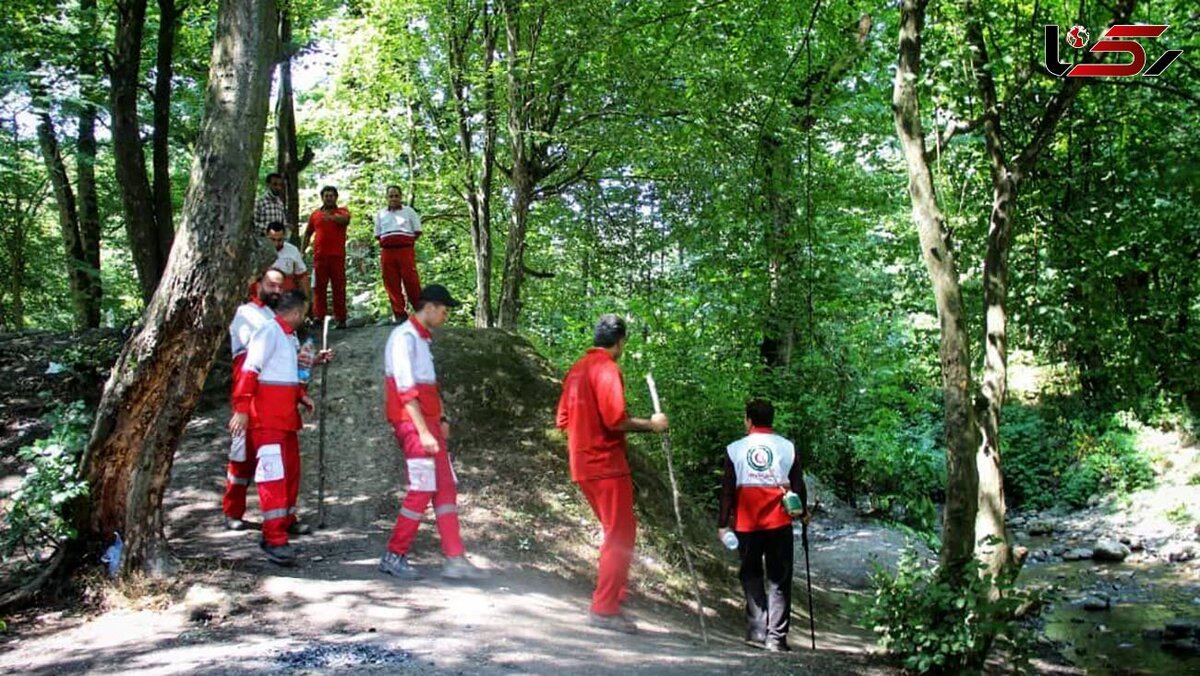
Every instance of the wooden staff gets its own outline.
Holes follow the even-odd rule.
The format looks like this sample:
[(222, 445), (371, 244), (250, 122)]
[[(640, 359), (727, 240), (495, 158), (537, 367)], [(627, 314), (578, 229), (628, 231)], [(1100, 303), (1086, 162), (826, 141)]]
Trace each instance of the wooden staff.
[[(326, 472), (325, 457), (326, 427), (325, 423), (326, 415), (325, 406), (326, 380), (328, 361), (324, 361), (321, 366), (320, 398), (318, 411), (319, 415), (318, 483), (318, 528), (326, 528), (324, 499), (325, 495), (325, 476)], [(321, 348), (323, 354), (327, 348), (327, 342), (328, 332), (331, 316), (325, 315), (324, 320)]]
[[(709, 642), (698, 580), (687, 546), (680, 506), (679, 492), (673, 466), (673, 457), (669, 430), (661, 434), (663, 449), (666, 457), (668, 473), (672, 492), (673, 504), (681, 547), (691, 579), (703, 641), (707, 646)], [(653, 376), (647, 372), (646, 379), (652, 399), (654, 410), (656, 414), (662, 413), (660, 402)]]

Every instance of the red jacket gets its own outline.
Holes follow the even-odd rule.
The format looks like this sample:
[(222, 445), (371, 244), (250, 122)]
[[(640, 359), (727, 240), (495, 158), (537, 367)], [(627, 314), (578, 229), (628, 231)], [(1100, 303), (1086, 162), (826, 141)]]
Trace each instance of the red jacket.
[(592, 348), (572, 366), (564, 380), (562, 394), (558, 405), (556, 425), (567, 432), (571, 475), (574, 482), (628, 475), (626, 434), (617, 427), (627, 418), (622, 373), (610, 354), (604, 348)]
[(348, 225), (337, 224), (330, 219), (335, 216), (343, 216), (350, 218), (350, 212), (345, 207), (337, 207), (333, 210), (327, 212), (323, 208), (313, 211), (309, 218), (306, 233), (315, 232), (312, 246), (314, 256), (345, 256), (345, 245), (347, 237)]

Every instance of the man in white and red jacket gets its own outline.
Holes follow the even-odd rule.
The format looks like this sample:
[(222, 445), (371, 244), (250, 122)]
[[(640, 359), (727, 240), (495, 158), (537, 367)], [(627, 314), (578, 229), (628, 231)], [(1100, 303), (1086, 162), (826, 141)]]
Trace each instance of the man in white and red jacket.
[[(724, 537), (731, 526), (738, 538), (738, 551), (741, 562), (739, 573), (746, 601), (746, 640), (763, 646), (770, 651), (789, 651), (787, 636), (789, 630), (794, 548), (792, 526), (793, 519), (810, 520), (803, 472), (792, 442), (773, 432), (774, 409), (769, 401), (753, 400), (746, 405), (745, 420), (747, 435), (726, 448), (725, 470), (720, 497), (719, 537)], [(789, 488), (801, 498), (802, 511), (793, 515), (784, 510), (783, 497)], [(764, 591), (764, 559), (767, 585)]]
[[(275, 314), (272, 308), (278, 304), (283, 290), (285, 276), (282, 271), (272, 268), (267, 270), (255, 284), (255, 294), (250, 301), (238, 307), (229, 329), (232, 358), (231, 398), (235, 394), (246, 357), (248, 344), (256, 331), (274, 318)], [(246, 504), (246, 492), (255, 467), (256, 459), (253, 455), (253, 444), (249, 441), (246, 433), (233, 435), (230, 449), (223, 508), (226, 528), (230, 530), (243, 530), (247, 527), (243, 520)]]
[(397, 185), (387, 187), (387, 207), (376, 213), (374, 220), (374, 233), (381, 247), (381, 272), (395, 322), (400, 323), (407, 319), (406, 300), (414, 306), (421, 293), (419, 277), (416, 269), (415, 242), (421, 236), (422, 228), (419, 216), (412, 208), (403, 204), (401, 190)]
[(256, 463), (254, 476), (263, 517), (261, 545), (269, 560), (280, 565), (292, 565), (297, 557), (288, 540), (288, 535), (312, 531), (296, 521), (295, 508), (300, 482), (300, 459), (297, 432), (302, 425), (297, 406), (302, 405), (311, 413), (316, 406), (298, 377), (298, 360), (299, 344), (294, 332), (304, 321), (307, 311), (307, 297), (298, 289), (283, 293), (275, 310), (275, 316), (256, 331), (250, 340), (234, 392), (234, 413), (228, 425), (234, 435), (250, 430), (249, 440)]
[(416, 302), (416, 313), (391, 332), (385, 349), (386, 413), (406, 460), (408, 487), (393, 533), (379, 564), (380, 571), (404, 579), (418, 579), (422, 576), (409, 562), (407, 555), (427, 507), (432, 501), (443, 554), (447, 559), (440, 575), (452, 579), (478, 579), (488, 577), (487, 573), (467, 561), (461, 537), (457, 509), (456, 479), (448, 453), (449, 424), (443, 412), (430, 345), (432, 340), (431, 331), (446, 323), (450, 308), (460, 305), (443, 286), (434, 284), (425, 288)]

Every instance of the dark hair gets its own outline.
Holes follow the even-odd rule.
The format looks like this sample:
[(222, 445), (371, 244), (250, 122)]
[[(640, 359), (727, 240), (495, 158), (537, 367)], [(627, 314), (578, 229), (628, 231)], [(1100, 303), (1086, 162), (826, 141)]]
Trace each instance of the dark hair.
[(393, 190), (397, 191), (403, 200), (403, 190), (397, 185), (388, 185), (385, 189), (385, 194)]
[(332, 192), (336, 198), (339, 194), (337, 188), (331, 185), (327, 185), (321, 189), (320, 194), (322, 197), (328, 192)]
[(270, 231), (281, 232), (286, 230), (286, 226), (281, 222), (273, 221), (268, 223), (266, 227), (266, 231)]
[(283, 292), (275, 308), (276, 313), (282, 314), (298, 308), (303, 308), (308, 302), (307, 297), (303, 291), (299, 289), (292, 289), (287, 291)]
[(614, 314), (607, 314), (600, 317), (595, 327), (593, 344), (595, 347), (606, 348), (612, 347), (626, 337), (626, 324), (622, 318)]
[(745, 409), (745, 414), (753, 427), (772, 427), (774, 420), (774, 409), (772, 404), (768, 401), (761, 399), (753, 399), (747, 402)]
[(273, 172), (266, 175), (265, 183), (269, 184), (274, 178), (284, 179), (281, 173)]
[(268, 274), (273, 272), (278, 274), (285, 279), (287, 278), (287, 274), (284, 271), (277, 267), (272, 266), (263, 271), (263, 273), (259, 277), (260, 280), (264, 278)]

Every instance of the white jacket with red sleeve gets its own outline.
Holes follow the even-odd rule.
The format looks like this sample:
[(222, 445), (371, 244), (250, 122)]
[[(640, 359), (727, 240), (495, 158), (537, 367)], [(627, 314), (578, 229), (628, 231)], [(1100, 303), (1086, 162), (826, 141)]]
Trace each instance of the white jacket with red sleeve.
[(256, 298), (238, 307), (229, 328), (233, 377), (231, 386), (235, 389), (245, 360), (248, 345), (254, 333), (274, 317), (274, 311)]
[(276, 315), (272, 321), (265, 322), (253, 335), (247, 348), (245, 359), (234, 389), (234, 411), (249, 414), (249, 429), (264, 429), (291, 431), (301, 429), (301, 420), (296, 407), (306, 390), (298, 378), (297, 360), (299, 344), (293, 330)]
[(433, 336), (415, 317), (411, 317), (391, 332), (385, 350), (385, 377), (386, 411), (389, 422), (396, 423), (411, 420), (405, 405), (410, 401), (418, 399), (423, 417), (429, 422), (436, 424), (442, 416), (442, 407), (430, 345)]
[(383, 249), (412, 247), (422, 231), (420, 219), (417, 213), (406, 205), (397, 210), (381, 209), (375, 216), (375, 226), (374, 233)]

